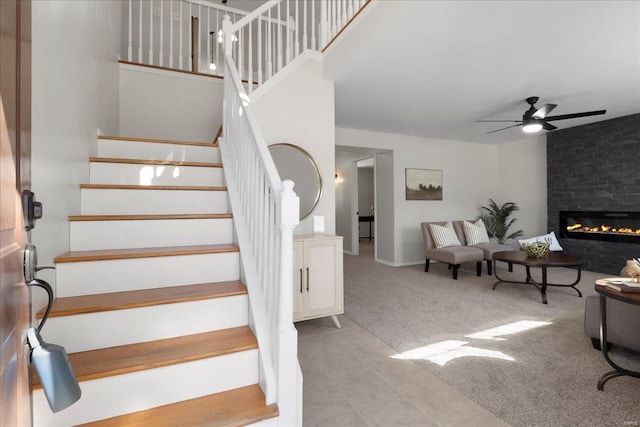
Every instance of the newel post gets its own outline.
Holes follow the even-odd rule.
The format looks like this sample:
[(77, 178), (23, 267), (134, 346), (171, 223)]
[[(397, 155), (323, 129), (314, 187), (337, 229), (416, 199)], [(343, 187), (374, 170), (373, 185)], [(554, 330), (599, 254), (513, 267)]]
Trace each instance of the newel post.
[(280, 277), (280, 300), (278, 324), (278, 331), (285, 332), (293, 329), (293, 233), (295, 228), (299, 222), (299, 199), (293, 190), (294, 184), (292, 180), (284, 180), (282, 183), (283, 187), (278, 204), (277, 220), (277, 224), (280, 230), (281, 240)]
[(232, 30), (231, 32), (232, 23), (228, 14), (225, 14), (222, 24), (223, 36), (223, 42), (224, 50), (225, 54), (232, 55)]
[(298, 379), (299, 366), (297, 356), (297, 331), (293, 325), (293, 232), (299, 221), (299, 199), (293, 190), (294, 184), (292, 180), (284, 180), (282, 184), (283, 188), (278, 201), (276, 214), (277, 224), (280, 230), (280, 280), (278, 316), (278, 330), (275, 355), (277, 382), (277, 401), (280, 414), (280, 425), (287, 426), (301, 426), (301, 409), (298, 404), (302, 398), (302, 383)]

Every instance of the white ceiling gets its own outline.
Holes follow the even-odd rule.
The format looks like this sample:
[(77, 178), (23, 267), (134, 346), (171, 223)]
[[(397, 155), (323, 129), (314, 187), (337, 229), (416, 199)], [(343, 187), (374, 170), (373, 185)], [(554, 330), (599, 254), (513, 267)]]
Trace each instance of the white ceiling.
[(546, 103), (559, 104), (551, 115), (606, 109), (606, 115), (552, 122), (561, 129), (640, 112), (640, 1), (471, 1), (381, 0), (367, 7), (362, 19), (327, 52), (325, 76), (335, 81), (336, 126), (452, 140), (493, 143), (517, 140), (526, 136), (519, 127), (488, 135), (488, 131), (504, 127), (510, 123), (474, 123), (478, 120), (498, 119), (519, 120), (528, 106), (523, 100), (530, 96), (539, 96), (538, 108)]

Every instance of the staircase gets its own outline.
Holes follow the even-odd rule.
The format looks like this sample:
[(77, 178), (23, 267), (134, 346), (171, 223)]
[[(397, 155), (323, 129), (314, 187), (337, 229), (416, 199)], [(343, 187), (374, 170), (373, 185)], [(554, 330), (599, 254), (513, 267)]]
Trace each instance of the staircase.
[(259, 382), (258, 343), (249, 325), (247, 289), (240, 280), (240, 263), (238, 247), (234, 245), (234, 229), (217, 144), (115, 137), (98, 137), (98, 157), (90, 158), (90, 183), (81, 185), (81, 215), (70, 217), (70, 252), (57, 257), (57, 297), (45, 329), (46, 340), (65, 346), (82, 390), (82, 399), (67, 409), (52, 415), (40, 384), (33, 384), (34, 426), (94, 425), (99, 426), (170, 426), (178, 425), (201, 426), (277, 425), (278, 407), (267, 404)]

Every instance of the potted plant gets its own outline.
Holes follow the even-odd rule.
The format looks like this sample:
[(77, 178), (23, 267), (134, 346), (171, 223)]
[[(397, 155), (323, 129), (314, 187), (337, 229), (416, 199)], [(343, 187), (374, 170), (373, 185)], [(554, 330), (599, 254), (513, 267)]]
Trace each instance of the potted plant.
[(523, 235), (522, 229), (509, 234), (509, 228), (517, 221), (515, 218), (509, 219), (512, 213), (520, 209), (515, 203), (511, 202), (504, 203), (500, 206), (492, 199), (489, 200), (489, 205), (480, 208), (484, 211), (480, 216), (486, 227), (489, 237), (495, 237), (500, 244), (504, 244), (509, 239), (515, 239)]

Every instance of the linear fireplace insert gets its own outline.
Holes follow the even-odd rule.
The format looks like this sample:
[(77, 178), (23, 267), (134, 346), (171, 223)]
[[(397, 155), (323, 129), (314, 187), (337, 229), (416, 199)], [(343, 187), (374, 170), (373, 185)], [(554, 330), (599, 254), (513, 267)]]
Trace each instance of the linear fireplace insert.
[(559, 220), (560, 236), (566, 238), (595, 240), (634, 243), (640, 243), (640, 212), (602, 211), (560, 211), (559, 216)]

